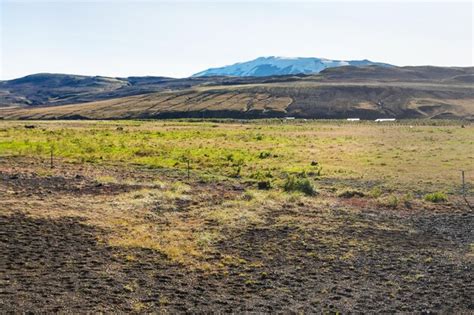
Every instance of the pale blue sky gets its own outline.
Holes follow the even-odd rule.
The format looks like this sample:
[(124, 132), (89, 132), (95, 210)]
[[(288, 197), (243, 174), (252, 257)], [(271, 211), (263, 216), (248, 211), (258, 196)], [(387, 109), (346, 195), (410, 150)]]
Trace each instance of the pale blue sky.
[(40, 72), (48, 72), (114, 76), (155, 75), (185, 77), (205, 69), (253, 59), (260, 56), (321, 57), (333, 59), (367, 59), (401, 65), (473, 66), (473, 2), (454, 3), (450, 2), (304, 2), (290, 1), (277, 3), (269, 0), (261, 2), (246, 1), (237, 2), (223, 1), (219, 2), (185, 1), (173, 2), (151, 1), (56, 1), (52, 2), (11, 0), (0, 0), (1, 20), (1, 58), (0, 79), (9, 79)]

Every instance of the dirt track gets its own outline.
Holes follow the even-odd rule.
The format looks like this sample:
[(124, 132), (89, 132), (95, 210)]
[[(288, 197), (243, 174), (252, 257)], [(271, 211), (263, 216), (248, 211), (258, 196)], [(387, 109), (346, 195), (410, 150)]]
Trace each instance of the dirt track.
[[(474, 213), (449, 205), (435, 209), (399, 210), (364, 208), (356, 212), (348, 210), (342, 203), (333, 206), (328, 216), (312, 211), (303, 218), (309, 222), (323, 222), (303, 228), (299, 224), (277, 224), (280, 217), (302, 213), (307, 206), (303, 204), (284, 205), (269, 213), (265, 224), (238, 231), (229, 229), (227, 238), (217, 243), (208, 261), (225, 261), (225, 257), (240, 257), (240, 261), (227, 261), (225, 269), (216, 271), (195, 270), (172, 262), (154, 250), (112, 247), (103, 242), (109, 232), (86, 224), (78, 217), (48, 218), (26, 215), (17, 210), (26, 199), (59, 194), (69, 194), (86, 198), (92, 194), (106, 196), (138, 188), (118, 185), (98, 185), (84, 177), (27, 176), (21, 168), (8, 173), (3, 165), (0, 175), (0, 198), (17, 198), (20, 205), (8, 210), (11, 203), (0, 205), (0, 303), (2, 312), (35, 311), (39, 312), (152, 311), (189, 312), (313, 312), (322, 311), (337, 312), (474, 312), (473, 257), (472, 253)], [(215, 190), (213, 186), (202, 183), (200, 189)], [(337, 229), (323, 228), (337, 225)]]

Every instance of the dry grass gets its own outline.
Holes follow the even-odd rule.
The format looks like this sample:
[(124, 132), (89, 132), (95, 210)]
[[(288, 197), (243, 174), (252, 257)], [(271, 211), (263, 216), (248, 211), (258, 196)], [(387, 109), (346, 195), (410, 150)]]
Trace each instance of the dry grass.
[(242, 115), (264, 117), (269, 111), (280, 116), (288, 115), (312, 118), (317, 117), (332, 117), (347, 118), (348, 113), (362, 109), (359, 113), (371, 116), (383, 116), (387, 113), (376, 104), (383, 99), (384, 106), (398, 117), (418, 117), (431, 118), (445, 115), (449, 117), (472, 118), (474, 114), (472, 87), (468, 84), (435, 81), (429, 82), (375, 82), (369, 80), (365, 82), (322, 82), (316, 77), (308, 77), (300, 80), (288, 82), (211, 86), (197, 86), (188, 90), (170, 91), (131, 96), (87, 103), (36, 108), (0, 108), (0, 117), (11, 119), (58, 119), (77, 116), (92, 119), (125, 119), (147, 117), (203, 117), (237, 117)]

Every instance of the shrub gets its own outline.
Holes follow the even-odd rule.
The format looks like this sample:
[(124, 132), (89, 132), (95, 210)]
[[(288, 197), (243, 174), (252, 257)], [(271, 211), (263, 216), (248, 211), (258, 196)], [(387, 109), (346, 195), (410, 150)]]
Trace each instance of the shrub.
[(394, 195), (390, 195), (386, 200), (385, 204), (389, 207), (394, 209), (397, 208), (400, 202), (399, 198), (398, 197)]
[(271, 156), (271, 153), (270, 152), (262, 151), (264, 152), (260, 152), (259, 157), (261, 159), (265, 159)]
[(383, 192), (381, 188), (379, 187), (374, 187), (374, 189), (373, 187), (369, 193), (369, 195), (373, 198), (379, 198), (381, 196)]
[(424, 198), (426, 202), (427, 201), (435, 203), (438, 203), (447, 201), (447, 195), (441, 192), (433, 192), (435, 193), (426, 194)]
[(405, 206), (405, 207), (410, 208), (411, 208), (411, 203), (414, 198), (413, 194), (409, 192), (407, 193), (403, 196), (401, 200)]
[(289, 176), (288, 176), (285, 182), (283, 187), (285, 191), (289, 192), (294, 191), (298, 191), (303, 193), (307, 195), (315, 195), (316, 191), (313, 185), (309, 179), (307, 178), (296, 178), (295, 176), (291, 175)]
[(249, 175), (249, 177), (258, 180), (266, 180), (274, 177), (272, 173), (269, 171), (267, 171), (263, 172), (259, 170), (255, 172), (254, 172)]

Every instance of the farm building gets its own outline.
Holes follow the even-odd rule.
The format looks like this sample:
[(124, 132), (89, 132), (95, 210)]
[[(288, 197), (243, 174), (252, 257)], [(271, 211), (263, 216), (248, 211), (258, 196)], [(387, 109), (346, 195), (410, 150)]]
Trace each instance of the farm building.
[(392, 122), (397, 120), (394, 118), (378, 118), (380, 119), (376, 119), (375, 122)]

